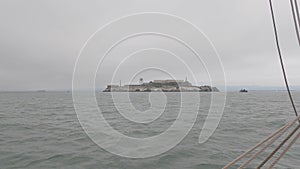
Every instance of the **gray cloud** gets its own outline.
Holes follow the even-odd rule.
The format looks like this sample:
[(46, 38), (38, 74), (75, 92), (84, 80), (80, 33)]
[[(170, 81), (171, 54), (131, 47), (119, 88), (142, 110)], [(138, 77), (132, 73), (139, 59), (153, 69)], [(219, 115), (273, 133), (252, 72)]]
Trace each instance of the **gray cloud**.
[[(78, 54), (82, 46), (89, 36), (102, 26), (114, 19), (127, 15), (140, 12), (159, 12), (168, 13), (179, 16), (188, 20), (201, 29), (211, 40), (219, 52), (225, 71), (228, 85), (263, 85), (276, 86), (283, 85), (273, 34), (269, 9), (268, 0), (231, 0), (223, 1), (219, 0), (203, 1), (194, 0), (190, 1), (176, 0), (160, 1), (156, 0), (150, 1), (133, 0), (129, 1), (83, 1), (71, 0), (61, 1), (39, 0), (17, 1), (4, 0), (0, 2), (0, 86), (0, 90), (28, 90), (43, 89), (54, 90), (71, 88), (73, 68)], [(289, 78), (292, 85), (300, 85), (298, 66), (300, 62), (299, 52), (290, 11), (289, 1), (274, 1), (276, 15), (284, 57)], [(184, 78), (184, 73), (177, 73), (179, 78)], [(106, 81), (100, 81), (99, 85), (104, 87)], [(143, 64), (142, 61), (133, 64)], [(161, 43), (154, 40), (153, 43)], [(207, 65), (212, 67), (215, 65)]]

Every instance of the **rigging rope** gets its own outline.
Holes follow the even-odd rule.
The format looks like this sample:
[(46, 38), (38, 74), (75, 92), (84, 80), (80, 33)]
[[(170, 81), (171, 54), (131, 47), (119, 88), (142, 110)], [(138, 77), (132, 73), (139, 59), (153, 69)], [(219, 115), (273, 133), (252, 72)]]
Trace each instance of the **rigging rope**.
[(260, 155), (263, 150), (264, 150), (268, 147), (275, 141), (284, 133), (294, 124), (300, 119), (300, 116), (298, 116), (298, 117), (294, 119), (273, 133), (269, 135), (269, 136), (253, 147), (248, 150), (238, 157), (231, 162), (227, 164), (227, 165), (223, 167), (223, 169), (227, 169), (232, 166), (237, 162), (248, 155), (249, 154), (264, 144), (265, 144), (264, 147), (253, 155), (245, 162), (238, 168), (242, 168), (249, 164), (252, 160)]
[(286, 73), (283, 60), (280, 47), (279, 42), (279, 40), (277, 30), (275, 18), (273, 9), (272, 0), (269, 0), (270, 8), (273, 24), (274, 33), (275, 37), (276, 44), (279, 57), (280, 62), (283, 75), (285, 84), (289, 97), (291, 103), (294, 111), (295, 115), (298, 116), (298, 113), (295, 105), (293, 99), (289, 86)]
[[(279, 57), (281, 67), (284, 80), (288, 95), (296, 117), (294, 120), (288, 123), (284, 126), (253, 147), (238, 157), (234, 160), (222, 168), (227, 169), (243, 158), (250, 153), (265, 143), (267, 144), (259, 151), (254, 154), (246, 161), (241, 165), (240, 165), (239, 169), (243, 168), (247, 165), (262, 152), (268, 147), (272, 144), (295, 123), (298, 121), (297, 127), (276, 147), (260, 164), (256, 169), (259, 169), (265, 165), (277, 152), (298, 130), (299, 132), (300, 124), (300, 117), (298, 114), (290, 89), (283, 60), (279, 43), (279, 39), (276, 24), (273, 7), (272, 0), (269, 0), (271, 14), (273, 26), (275, 38), (277, 50)], [(295, 29), (299, 46), (300, 46), (300, 38), (299, 34), (300, 24), (300, 19), (298, 5), (297, 0), (290, 0), (293, 18), (295, 26)], [(269, 169), (273, 168), (276, 163), (285, 155), (288, 150), (300, 137), (300, 131), (288, 145), (272, 163), (269, 167)]]
[(270, 146), (285, 132), (293, 125), (291, 124), (295, 124), (294, 123), (290, 124), (288, 122), (288, 126), (284, 128), (284, 130), (279, 132), (278, 134), (274, 135), (270, 141), (260, 150), (254, 154), (245, 162), (238, 168), (241, 169), (248, 165), (251, 161), (258, 157), (262, 152)]
[[(295, 7), (296, 15), (297, 15), (298, 27), (300, 30), (300, 18), (298, 5), (298, 1), (296, 0), (294, 0)], [(300, 40), (299, 39), (299, 41), (300, 41)]]
[(270, 160), (283, 145), (297, 132), (300, 126), (298, 124), (297, 127), (289, 134), (288, 135), (277, 147), (273, 150), (271, 154), (268, 154), (270, 155), (266, 157), (268, 158), (264, 158), (266, 159), (256, 168), (258, 169), (262, 168), (264, 165), (265, 164)]
[(290, 143), (283, 151), (278, 158), (275, 159), (269, 167), (269, 169), (273, 168), (276, 163), (282, 158), (293, 144), (298, 140), (300, 136), (300, 131), (297, 135)]
[[(296, 33), (298, 42), (299, 47), (300, 46), (300, 42), (299, 31), (299, 27), (300, 25), (297, 25), (297, 20), (299, 24), (299, 14), (297, 2), (298, 1), (294, 0), (295, 6), (294, 8), (293, 0), (290, 0), (292, 14), (295, 28)], [(296, 10), (296, 15), (295, 13)], [(297, 19), (296, 17), (297, 14)]]
[(299, 13), (298, 4), (297, 0), (294, 0), (295, 6), (296, 8), (297, 18), (299, 26), (300, 28), (300, 18)]

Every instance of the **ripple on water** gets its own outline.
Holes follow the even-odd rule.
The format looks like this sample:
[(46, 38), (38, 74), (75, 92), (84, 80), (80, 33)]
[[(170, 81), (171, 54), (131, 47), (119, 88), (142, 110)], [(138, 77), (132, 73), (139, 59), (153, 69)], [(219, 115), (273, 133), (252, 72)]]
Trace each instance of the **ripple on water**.
[[(29, 92), (25, 93), (0, 93), (0, 169), (12, 168), (108, 168), (112, 169), (123, 168), (137, 169), (141, 168), (154, 169), (164, 168), (179, 169), (187, 168), (218, 169), (258, 142), (263, 138), (283, 125), (294, 117), (285, 92), (252, 92), (248, 94), (229, 93), (223, 117), (214, 135), (204, 144), (198, 144), (198, 138), (209, 108), (209, 99), (205, 97), (201, 100), (200, 111), (195, 125), (185, 139), (174, 148), (167, 152), (151, 158), (143, 159), (132, 159), (124, 158), (111, 154), (99, 147), (85, 134), (78, 121), (73, 106), (71, 93), (61, 92), (50, 92), (44, 93)], [(98, 103), (104, 111), (104, 115), (113, 126), (121, 132), (137, 137), (145, 137), (159, 134), (169, 127), (177, 116), (175, 112), (178, 108), (174, 99), (169, 107), (169, 114), (164, 115), (157, 121), (150, 126), (144, 125), (135, 125), (126, 121), (118, 116), (116, 110), (105, 95), (97, 94), (102, 100)], [(300, 145), (296, 143), (288, 153), (276, 166), (283, 169), (299, 167)], [(293, 93), (298, 106), (300, 103), (300, 92)], [(149, 108), (149, 104), (139, 104), (141, 110)], [(133, 95), (130, 97), (143, 97), (139, 92), (138, 96)], [(133, 99), (138, 105), (140, 99)]]

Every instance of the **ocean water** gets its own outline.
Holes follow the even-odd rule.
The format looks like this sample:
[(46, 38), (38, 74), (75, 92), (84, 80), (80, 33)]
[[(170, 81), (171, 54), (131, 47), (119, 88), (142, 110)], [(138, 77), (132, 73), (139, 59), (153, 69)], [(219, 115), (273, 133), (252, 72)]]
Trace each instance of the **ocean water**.
[[(198, 144), (198, 138), (205, 120), (210, 103), (210, 93), (201, 93), (201, 102), (196, 122), (190, 132), (177, 146), (162, 154), (150, 158), (134, 159), (117, 156), (101, 148), (90, 139), (82, 128), (77, 118), (72, 99), (72, 94), (65, 92), (6, 92), (0, 93), (0, 169), (19, 168), (70, 168), (74, 169), (92, 168), (117, 169), (121, 168), (136, 169), (182, 169), (187, 168), (218, 169), (225, 165), (243, 152), (286, 123), (295, 118), (286, 93), (280, 90), (279, 92), (252, 92), (246, 93), (228, 92), (224, 113), (217, 129), (210, 139), (202, 144)], [(166, 106), (166, 112), (150, 124), (136, 124), (123, 118), (114, 107), (109, 93), (96, 93), (98, 104), (103, 111), (103, 115), (112, 126), (120, 132), (132, 137), (142, 138), (156, 135), (161, 133), (173, 123), (177, 116), (178, 109), (180, 109), (180, 100), (179, 93), (165, 93), (170, 101)], [(282, 169), (290, 168), (297, 169), (300, 165), (300, 141), (298, 141), (275, 167)], [(130, 99), (133, 105), (137, 110), (146, 111), (151, 105), (148, 99), (149, 93), (130, 93)], [(300, 110), (300, 92), (294, 92), (295, 101)], [(255, 168), (263, 158), (262, 157), (252, 162), (249, 168)]]

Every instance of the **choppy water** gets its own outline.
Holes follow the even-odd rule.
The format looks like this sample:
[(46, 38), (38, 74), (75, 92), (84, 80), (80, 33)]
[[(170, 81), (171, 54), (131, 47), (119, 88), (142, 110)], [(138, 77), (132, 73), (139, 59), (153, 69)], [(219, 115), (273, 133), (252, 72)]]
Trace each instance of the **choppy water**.
[[(32, 92), (13, 92), (9, 93), (0, 93), (0, 169), (13, 168), (111, 168), (145, 169), (170, 168), (174, 169), (191, 168), (209, 169), (220, 168), (249, 148), (257, 143), (263, 138), (283, 125), (294, 117), (285, 92), (263, 92), (237, 93), (228, 93), (224, 115), (214, 135), (205, 144), (198, 144), (198, 139), (209, 105), (210, 94), (205, 93), (201, 94), (203, 103), (194, 127), (183, 141), (174, 148), (167, 152), (151, 158), (141, 159), (130, 159), (117, 156), (110, 153), (97, 146), (85, 133), (79, 123), (73, 105), (71, 93), (61, 92), (48, 92), (44, 93)], [(171, 125), (176, 115), (170, 113), (162, 116), (156, 121), (148, 125), (137, 125), (123, 119), (111, 105), (107, 94), (98, 94), (97, 98), (104, 111), (104, 115), (114, 128), (127, 135), (134, 137), (147, 137), (161, 133), (167, 127)], [(300, 141), (298, 141), (275, 168), (299, 168), (300, 162)], [(149, 103), (146, 98), (147, 93), (135, 93), (131, 94), (133, 105), (140, 110), (145, 110), (149, 108)], [(174, 102), (165, 108), (169, 112), (176, 111), (178, 103)], [(300, 93), (295, 91), (294, 95), (299, 109), (300, 101)], [(172, 98), (176, 98), (177, 93), (166, 93)], [(249, 167), (255, 167), (259, 160), (253, 162)]]

